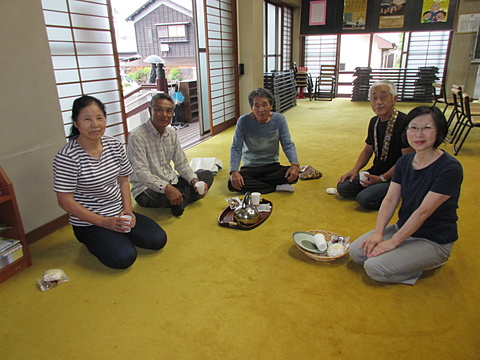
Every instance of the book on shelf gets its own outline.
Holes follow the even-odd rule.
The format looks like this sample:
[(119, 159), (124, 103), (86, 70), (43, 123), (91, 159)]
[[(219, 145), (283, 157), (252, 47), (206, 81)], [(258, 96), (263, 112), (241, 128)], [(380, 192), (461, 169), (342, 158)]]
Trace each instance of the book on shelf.
[(19, 240), (15, 240), (2, 238), (0, 241), (0, 269), (10, 264), (19, 259), (23, 256), (23, 249), (22, 245)]
[(19, 240), (9, 239), (8, 238), (0, 237), (0, 258), (2, 255), (3, 251), (7, 250), (13, 246), (21, 242)]
[(5, 224), (1, 223), (0, 224), (0, 233), (7, 230), (11, 229), (11, 227)]

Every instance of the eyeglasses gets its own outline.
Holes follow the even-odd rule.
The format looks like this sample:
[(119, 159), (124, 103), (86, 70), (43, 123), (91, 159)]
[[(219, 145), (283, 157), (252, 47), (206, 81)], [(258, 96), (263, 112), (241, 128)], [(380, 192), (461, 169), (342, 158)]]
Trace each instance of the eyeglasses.
[(406, 128), (408, 132), (415, 133), (421, 132), (424, 133), (431, 133), (435, 128), (435, 127), (431, 125), (427, 125), (422, 127), (415, 125), (410, 125)]

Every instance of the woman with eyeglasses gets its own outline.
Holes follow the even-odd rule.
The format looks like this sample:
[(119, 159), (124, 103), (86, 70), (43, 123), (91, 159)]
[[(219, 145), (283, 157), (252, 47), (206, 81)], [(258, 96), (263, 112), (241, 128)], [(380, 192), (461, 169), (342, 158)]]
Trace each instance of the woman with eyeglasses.
[[(415, 152), (404, 155), (397, 161), (389, 190), (380, 207), (375, 229), (363, 235), (350, 245), (350, 254), (353, 261), (363, 266), (368, 276), (376, 281), (392, 283), (414, 284), (424, 271), (442, 266), (449, 258), (454, 242), (458, 239), (457, 226), (457, 209), (463, 175), (462, 167), (458, 160), (438, 148), (443, 142), (447, 133), (447, 126), (445, 117), (438, 107), (420, 106), (410, 111), (406, 120), (406, 128), (403, 135)], [(397, 223), (389, 225), (396, 209), (401, 202)]]

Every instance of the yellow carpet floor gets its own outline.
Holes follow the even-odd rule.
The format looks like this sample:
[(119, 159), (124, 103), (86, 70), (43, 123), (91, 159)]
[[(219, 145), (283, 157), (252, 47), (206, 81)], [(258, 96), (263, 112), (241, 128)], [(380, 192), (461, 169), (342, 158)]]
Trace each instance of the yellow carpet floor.
[[(168, 233), (168, 245), (160, 252), (141, 250), (135, 264), (126, 271), (111, 270), (100, 264), (74, 237), (69, 226), (31, 245), (33, 266), (0, 285), (0, 359), (55, 359), (76, 360), (99, 359), (180, 359), (405, 359), (464, 360), (480, 358), (480, 336), (479, 325), (480, 274), (478, 222), (480, 170), (480, 133), (474, 129), (458, 157), (465, 170), (459, 212), (459, 239), (448, 262), (444, 267), (427, 273), (413, 286), (375, 283), (367, 278), (362, 268), (352, 263), (348, 255), (332, 263), (321, 263), (308, 258), (295, 247), (291, 236), (294, 231), (321, 229), (337, 232), (354, 239), (374, 227), (377, 212), (360, 211), (354, 201), (341, 199), (325, 193), (326, 188), (335, 186), (338, 178), (352, 167), (363, 145), (368, 121), (373, 114), (368, 103), (337, 99), (331, 102), (304, 99), (285, 114), (302, 163), (312, 165), (323, 173), (322, 179), (297, 182), (295, 193), (274, 193), (264, 196), (274, 204), (270, 219), (256, 229), (243, 231), (218, 226), (217, 219), (227, 204), (225, 198), (232, 196), (226, 188), (229, 165), (229, 152), (234, 128), (230, 129), (188, 150), (188, 157), (218, 157), (224, 164), (206, 198), (188, 207), (182, 217), (174, 218), (168, 210), (135, 209), (157, 220)], [(37, 279), (49, 268), (63, 268), (71, 281), (43, 293), (37, 288)], [(398, 109), (407, 112), (416, 104), (400, 103)], [(451, 145), (447, 144), (441, 147), (451, 153)]]

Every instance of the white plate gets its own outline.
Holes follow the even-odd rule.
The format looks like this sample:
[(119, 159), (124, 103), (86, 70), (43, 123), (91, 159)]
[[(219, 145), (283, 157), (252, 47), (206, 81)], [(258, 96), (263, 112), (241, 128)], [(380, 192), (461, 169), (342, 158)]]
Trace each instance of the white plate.
[(297, 231), (292, 234), (292, 238), (296, 243), (299, 246), (303, 249), (309, 252), (314, 253), (322, 254), (326, 254), (326, 252), (323, 252), (319, 250), (313, 241), (313, 238), (314, 234), (308, 232), (302, 231)]

